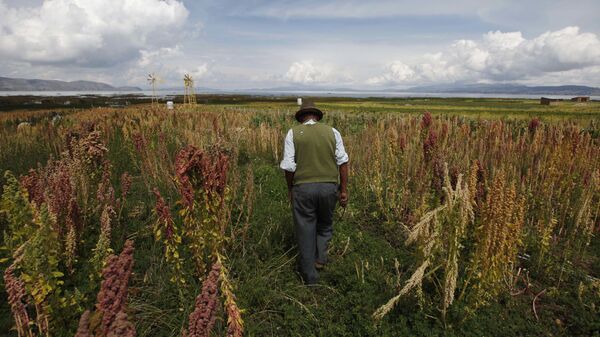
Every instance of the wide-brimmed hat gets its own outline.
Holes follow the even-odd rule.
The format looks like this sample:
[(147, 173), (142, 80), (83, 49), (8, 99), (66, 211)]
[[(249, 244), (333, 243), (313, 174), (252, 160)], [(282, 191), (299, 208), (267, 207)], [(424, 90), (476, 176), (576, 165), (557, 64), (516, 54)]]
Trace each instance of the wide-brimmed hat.
[(298, 110), (295, 114), (295, 118), (298, 122), (302, 122), (300, 118), (306, 114), (312, 114), (316, 116), (320, 121), (323, 117), (323, 112), (317, 108), (316, 108), (314, 103), (312, 101), (308, 100), (303, 100), (300, 110)]

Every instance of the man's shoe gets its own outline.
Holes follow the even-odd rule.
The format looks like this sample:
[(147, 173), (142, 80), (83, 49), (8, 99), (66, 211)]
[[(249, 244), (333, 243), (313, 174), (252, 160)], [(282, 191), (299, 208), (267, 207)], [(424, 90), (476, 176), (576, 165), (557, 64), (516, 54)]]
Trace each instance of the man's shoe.
[(324, 269), (325, 265), (326, 264), (322, 264), (318, 262), (315, 262), (315, 267), (317, 270), (321, 270)]

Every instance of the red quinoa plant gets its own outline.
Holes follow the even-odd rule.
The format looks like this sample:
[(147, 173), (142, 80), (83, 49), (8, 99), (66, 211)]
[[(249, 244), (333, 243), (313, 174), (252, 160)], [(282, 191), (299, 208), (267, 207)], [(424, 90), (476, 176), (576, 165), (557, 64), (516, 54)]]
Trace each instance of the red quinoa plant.
[(102, 272), (102, 278), (101, 287), (98, 293), (95, 308), (95, 312), (91, 313), (87, 311), (83, 314), (80, 320), (76, 336), (82, 337), (87, 336), (135, 336), (135, 328), (129, 321), (126, 314), (128, 291), (128, 286), (132, 271), (134, 261), (133, 254), (134, 250), (133, 241), (127, 240), (119, 256), (110, 255), (105, 267)]
[[(181, 243), (185, 242), (193, 257), (199, 277), (204, 280), (202, 291), (196, 300), (196, 307), (189, 317), (189, 329), (186, 336), (208, 336), (215, 319), (218, 300), (218, 283), (224, 299), (225, 311), (228, 318), (228, 336), (241, 336), (243, 329), (243, 323), (228, 274), (223, 262), (224, 258), (222, 254), (228, 239), (226, 231), (230, 221), (228, 201), (230, 197), (227, 182), (227, 173), (229, 165), (229, 155), (218, 145), (206, 150), (189, 145), (178, 152), (175, 162), (175, 180), (180, 196), (178, 214), (182, 220), (181, 228), (173, 218), (169, 207), (157, 189), (153, 190), (157, 200), (155, 210), (158, 219), (155, 231), (158, 240), (162, 239), (165, 245), (165, 258), (173, 264), (174, 275), (171, 281), (183, 283), (183, 269), (180, 254), (184, 247)], [(206, 266), (213, 266), (205, 278)]]

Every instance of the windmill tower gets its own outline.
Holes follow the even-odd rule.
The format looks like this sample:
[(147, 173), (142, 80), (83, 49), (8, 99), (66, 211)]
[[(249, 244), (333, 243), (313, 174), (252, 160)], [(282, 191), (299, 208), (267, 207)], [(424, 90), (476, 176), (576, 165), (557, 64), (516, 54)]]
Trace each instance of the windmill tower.
[(150, 84), (152, 88), (152, 106), (158, 105), (158, 97), (156, 93), (156, 87), (159, 81), (159, 80), (158, 76), (154, 73), (150, 73), (152, 74), (148, 74), (148, 76), (147, 80)]
[(184, 81), (184, 104), (195, 105), (196, 103), (196, 97), (194, 89), (194, 81), (190, 75), (189, 74), (185, 74), (183, 79)]

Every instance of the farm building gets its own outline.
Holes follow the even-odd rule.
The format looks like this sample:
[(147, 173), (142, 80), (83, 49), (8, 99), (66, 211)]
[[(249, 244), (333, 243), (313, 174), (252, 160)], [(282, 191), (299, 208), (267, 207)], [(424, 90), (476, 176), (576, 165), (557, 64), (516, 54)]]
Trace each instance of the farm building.
[(561, 99), (555, 99), (551, 98), (541, 97), (540, 102), (541, 105), (558, 105), (563, 100)]
[(576, 102), (589, 102), (590, 98), (589, 96), (579, 96), (571, 98), (571, 101)]

